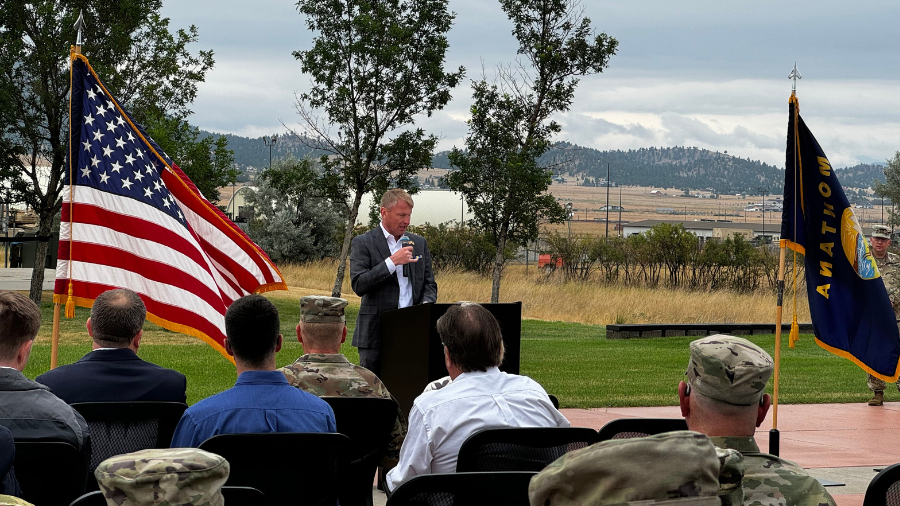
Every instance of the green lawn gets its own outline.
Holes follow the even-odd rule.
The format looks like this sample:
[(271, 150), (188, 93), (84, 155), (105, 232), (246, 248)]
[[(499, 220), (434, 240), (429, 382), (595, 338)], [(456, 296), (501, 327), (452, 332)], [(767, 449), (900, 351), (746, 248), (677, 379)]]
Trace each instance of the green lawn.
[[(524, 320), (522, 330), (521, 373), (532, 377), (560, 399), (562, 407), (652, 406), (677, 404), (676, 385), (683, 376), (688, 361), (688, 343), (694, 338), (682, 337), (618, 340), (606, 340), (604, 327), (571, 323)], [(782, 403), (864, 402), (870, 394), (865, 385), (865, 373), (850, 361), (836, 357), (815, 345), (813, 335), (802, 335), (796, 349), (788, 349), (786, 334), (783, 339), (780, 393)], [(236, 378), (233, 364), (200, 340), (184, 339), (149, 323), (145, 327), (145, 342), (138, 353), (142, 358), (182, 372), (188, 377), (188, 402), (192, 403), (232, 386)], [(79, 336), (89, 311), (78, 307), (74, 320), (63, 320), (61, 333), (71, 335), (60, 345), (59, 364), (73, 363), (90, 350), (90, 341), (86, 332)], [(300, 315), (297, 301), (275, 298), (281, 317), (285, 345), (277, 356), (278, 366), (288, 364), (302, 354), (294, 329)], [(50, 368), (50, 341), (43, 337), (35, 344), (26, 374), (32, 378)], [(358, 362), (358, 353), (349, 344), (358, 308), (350, 307), (347, 314), (349, 333), (343, 351), (351, 361)], [(750, 338), (774, 355), (774, 335), (761, 335)], [(44, 303), (45, 316), (42, 336), (49, 336), (52, 319), (50, 305)], [(886, 400), (900, 400), (900, 394), (893, 388), (886, 390)], [(151, 344), (168, 338), (177, 344)]]

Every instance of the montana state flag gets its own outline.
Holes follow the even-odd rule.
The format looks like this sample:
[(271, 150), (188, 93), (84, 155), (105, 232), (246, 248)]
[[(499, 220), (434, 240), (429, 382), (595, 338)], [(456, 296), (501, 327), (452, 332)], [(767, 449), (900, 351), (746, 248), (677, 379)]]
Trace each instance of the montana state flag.
[(866, 371), (886, 381), (896, 381), (900, 375), (900, 336), (894, 311), (865, 235), (824, 152), (799, 115), (799, 102), (793, 93), (789, 102), (790, 115), (787, 140), (781, 244), (804, 255), (808, 297), (816, 343), (836, 355), (850, 359)]

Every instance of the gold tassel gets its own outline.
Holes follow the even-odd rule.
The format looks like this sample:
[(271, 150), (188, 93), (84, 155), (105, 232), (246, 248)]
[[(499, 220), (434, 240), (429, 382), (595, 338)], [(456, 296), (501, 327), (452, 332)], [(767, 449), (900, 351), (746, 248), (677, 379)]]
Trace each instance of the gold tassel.
[(75, 303), (73, 293), (73, 285), (70, 279), (68, 286), (68, 296), (67, 301), (65, 307), (65, 318), (73, 318), (75, 315)]
[(793, 316), (793, 320), (791, 325), (791, 329), (789, 337), (789, 348), (795, 348), (795, 344), (799, 339), (799, 325), (798, 325), (796, 313)]

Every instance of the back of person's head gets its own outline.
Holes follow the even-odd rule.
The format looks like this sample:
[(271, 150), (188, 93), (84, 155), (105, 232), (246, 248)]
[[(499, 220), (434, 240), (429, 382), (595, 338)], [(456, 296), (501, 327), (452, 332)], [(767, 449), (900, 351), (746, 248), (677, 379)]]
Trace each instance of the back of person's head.
[(330, 350), (335, 354), (340, 348), (341, 342), (344, 337), (345, 319), (345, 308), (349, 302), (345, 299), (339, 297), (315, 296), (305, 296), (300, 299), (300, 328), (302, 335), (304, 349), (323, 350)]
[(127, 347), (133, 339), (142, 329), (146, 316), (146, 308), (140, 296), (132, 290), (122, 288), (105, 291), (95, 299), (91, 309), (91, 321), (92, 337), (94, 341), (106, 347)]
[(499, 324), (494, 316), (487, 309), (476, 303), (464, 302), (458, 305), (453, 305), (437, 321), (437, 330), (442, 342), (448, 351), (451, 362), (462, 372), (485, 371), (489, 368), (498, 366), (502, 363), (505, 351)]
[[(529, 488), (530, 506), (551, 506), (647, 504), (657, 503), (704, 506), (718, 506), (723, 503), (719, 496), (719, 476), (725, 463), (729, 464), (728, 477), (733, 482), (735, 474), (739, 474), (738, 483), (743, 475), (743, 465), (736, 462), (733, 451), (728, 458), (720, 458), (715, 447), (706, 436), (695, 432), (680, 431), (639, 438), (608, 440), (565, 454), (532, 478)], [(726, 497), (733, 498), (735, 487), (728, 484)], [(743, 497), (742, 489), (738, 486), (739, 501), (731, 504), (739, 505)]]
[(278, 309), (273, 303), (263, 296), (258, 294), (251, 294), (235, 300), (228, 309), (225, 316), (226, 335), (230, 346), (236, 358), (251, 366), (261, 366), (274, 353), (278, 345), (280, 333), (280, 322)]
[(414, 207), (414, 202), (412, 198), (405, 190), (399, 188), (395, 188), (387, 191), (383, 194), (380, 203), (380, 207), (387, 209), (391, 209), (396, 203), (402, 201), (408, 204), (411, 208)]
[(33, 504), (26, 501), (17, 497), (12, 496), (8, 495), (0, 495), (0, 506), (34, 506)]
[(691, 393), (695, 392), (722, 405), (743, 406), (755, 406), (760, 402), (765, 392), (766, 384), (774, 369), (774, 363), (770, 355), (757, 345), (747, 339), (721, 334), (698, 339), (690, 343), (690, 360), (686, 372), (687, 380)]
[(41, 320), (40, 308), (34, 302), (24, 295), (11, 291), (0, 291), (0, 361), (5, 362), (15, 359), (16, 355), (23, 344), (34, 339), (39, 331)]
[(183, 505), (200, 506), (221, 506), (225, 503), (221, 493), (221, 488), (227, 480), (230, 472), (230, 464), (222, 456), (193, 448), (173, 448), (169, 449), (150, 449), (112, 457), (100, 463), (94, 473), (101, 491), (109, 506), (179, 506)]

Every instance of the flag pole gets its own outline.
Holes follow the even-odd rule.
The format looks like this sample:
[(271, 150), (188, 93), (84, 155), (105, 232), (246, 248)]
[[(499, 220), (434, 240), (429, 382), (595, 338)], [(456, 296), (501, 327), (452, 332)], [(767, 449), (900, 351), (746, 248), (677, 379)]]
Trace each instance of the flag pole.
[[(71, 141), (71, 106), (73, 89), (72, 86), (72, 66), (74, 59), (74, 55), (81, 54), (81, 48), (83, 43), (82, 34), (84, 23), (83, 13), (81, 10), (74, 26), (77, 31), (76, 44), (70, 51), (70, 88), (69, 119), (69, 179), (70, 192), (72, 185), (72, 164)], [(54, 302), (54, 306), (51, 349), (51, 360), (50, 369), (55, 369), (58, 365), (59, 333), (61, 306), (60, 302)], [(71, 270), (71, 253), (69, 257), (70, 274), (69, 277), (69, 300), (67, 303), (67, 317), (71, 317), (69, 313), (74, 311), (74, 301), (72, 297)], [(70, 215), (70, 249), (72, 240), (71, 227), (71, 212)]]
[(779, 271), (777, 285), (777, 299), (775, 333), (775, 345), (773, 395), (773, 421), (772, 428), (769, 433), (769, 453), (778, 457), (780, 449), (780, 434), (777, 428), (777, 418), (779, 394), (780, 365), (782, 329), (783, 298), (784, 286), (784, 276), (786, 255), (786, 251), (784, 245), (780, 245), (780, 250)]

